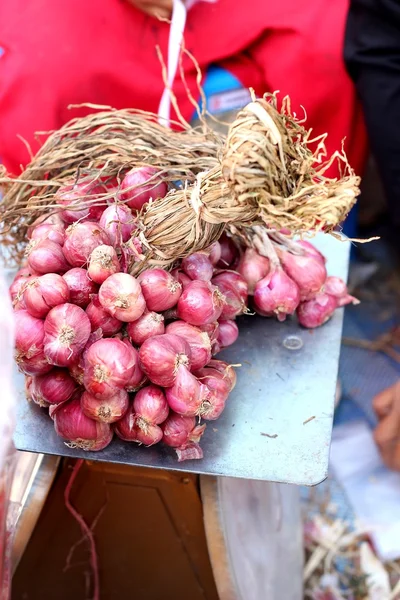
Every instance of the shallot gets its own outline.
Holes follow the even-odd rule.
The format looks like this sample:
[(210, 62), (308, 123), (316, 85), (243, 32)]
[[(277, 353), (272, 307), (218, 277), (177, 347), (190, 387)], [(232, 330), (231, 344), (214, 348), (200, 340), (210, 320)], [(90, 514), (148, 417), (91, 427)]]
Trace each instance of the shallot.
[(69, 301), (70, 294), (68, 286), (62, 276), (54, 273), (50, 273), (37, 277), (33, 277), (27, 282), (23, 296), (25, 307), (32, 316), (39, 318), (44, 318), (51, 308)]
[(223, 378), (227, 380), (229, 383), (230, 392), (234, 389), (237, 379), (236, 373), (233, 367), (229, 364), (221, 360), (216, 359), (212, 359), (207, 366), (219, 372), (223, 375)]
[(221, 320), (220, 318), (219, 325), (218, 336), (217, 340), (221, 348), (227, 347), (235, 343), (238, 338), (239, 334), (239, 330), (237, 324), (232, 320)]
[(96, 283), (100, 285), (110, 276), (120, 271), (120, 265), (116, 251), (112, 246), (106, 245), (101, 245), (96, 247), (90, 255), (89, 259), (88, 272), (89, 277)]
[(142, 315), (146, 308), (146, 304), (140, 284), (133, 276), (125, 273), (116, 273), (108, 278), (101, 286), (99, 292), (99, 300), (104, 309), (110, 313), (114, 317), (124, 322), (131, 322), (136, 320)]
[(178, 303), (178, 314), (179, 318), (193, 325), (199, 326), (214, 322), (221, 316), (225, 301), (223, 296), (216, 286), (213, 286), (210, 282), (198, 281), (192, 281), (183, 291)]
[(83, 412), (80, 402), (79, 394), (75, 394), (70, 400), (59, 405), (52, 411), (52, 415), (56, 432), (60, 437), (67, 441), (69, 446), (73, 448), (79, 448), (88, 451), (98, 451), (104, 449), (111, 442), (113, 435), (112, 429), (107, 423), (96, 421), (86, 416)]
[(256, 284), (268, 274), (270, 269), (270, 261), (267, 257), (261, 256), (254, 248), (247, 248), (241, 258), (237, 270), (241, 274), (248, 284), (248, 294), (253, 295)]
[(129, 407), (129, 397), (127, 392), (122, 389), (116, 390), (114, 395), (106, 399), (99, 399), (86, 391), (81, 395), (81, 405), (83, 413), (96, 421), (107, 423), (113, 423), (121, 419), (126, 413)]
[(276, 315), (279, 321), (285, 321), (287, 314), (293, 314), (300, 302), (300, 293), (297, 285), (280, 267), (275, 270), (256, 284), (254, 295), (254, 302), (256, 310), (261, 314), (267, 316)]
[(180, 365), (177, 370), (174, 384), (165, 390), (167, 401), (171, 409), (178, 414), (185, 416), (194, 416), (199, 414), (200, 408), (202, 403), (203, 387), (192, 373), (184, 365)]
[(193, 280), (210, 281), (213, 275), (213, 266), (206, 252), (196, 252), (182, 259), (182, 268), (185, 273)]
[(209, 255), (209, 259), (212, 265), (215, 266), (217, 265), (221, 258), (221, 247), (220, 243), (216, 240), (207, 250), (207, 251)]
[(211, 343), (209, 334), (183, 321), (179, 320), (169, 324), (166, 328), (166, 333), (174, 334), (179, 336), (187, 342), (190, 348), (191, 356), (191, 370), (197, 370), (207, 365), (211, 358)]
[(243, 276), (239, 272), (231, 270), (219, 270), (212, 280), (215, 286), (221, 283), (230, 287), (235, 293), (239, 295), (245, 305), (247, 303), (248, 295), (248, 286), (247, 282)]
[(174, 384), (179, 367), (183, 365), (189, 369), (191, 365), (191, 356), (190, 347), (184, 339), (174, 334), (164, 334), (151, 337), (146, 340), (139, 349), (139, 355), (141, 366), (143, 370), (151, 382), (162, 387), (169, 387)]
[(133, 400), (133, 407), (136, 414), (144, 421), (148, 423), (152, 423), (158, 425), (164, 422), (168, 416), (169, 412), (169, 407), (166, 398), (162, 389), (153, 385), (149, 385), (138, 391)]
[(70, 268), (67, 261), (62, 248), (59, 244), (49, 239), (44, 239), (42, 240), (32, 240), (28, 246), (26, 252), (28, 259), (29, 266), (39, 274), (54, 273), (62, 273), (66, 271)]
[(223, 234), (219, 240), (221, 252), (220, 258), (217, 264), (218, 267), (225, 269), (233, 265), (238, 257), (238, 252), (237, 248), (231, 239), (224, 234)]
[(159, 172), (153, 167), (141, 167), (135, 168), (128, 172), (122, 181), (119, 194), (122, 200), (124, 200), (129, 207), (133, 209), (139, 210), (151, 199), (157, 199), (165, 196), (167, 192), (167, 184), (161, 180)]
[(223, 376), (219, 370), (215, 370), (209, 367), (206, 367), (196, 372), (195, 374), (203, 386), (202, 403), (198, 414), (207, 420), (214, 420), (218, 418), (224, 409), (226, 401), (231, 390), (231, 384), (229, 380)]
[(176, 450), (179, 462), (186, 460), (203, 458), (203, 453), (201, 448), (199, 442), (207, 425), (198, 425), (195, 417), (185, 417), (172, 412), (161, 427), (163, 434), (163, 440), (165, 444), (172, 447)]
[(63, 276), (64, 279), (68, 286), (69, 290), (70, 302), (84, 308), (88, 305), (91, 300), (91, 297), (98, 292), (98, 286), (89, 277), (86, 269), (76, 267), (67, 271)]
[(147, 339), (155, 335), (162, 335), (165, 331), (164, 316), (153, 311), (145, 311), (141, 317), (135, 321), (127, 324), (126, 329), (128, 335), (134, 344), (139, 346)]
[(328, 321), (338, 306), (338, 299), (326, 293), (320, 292), (312, 299), (301, 303), (297, 310), (297, 315), (300, 325), (301, 325), (307, 328), (314, 328), (322, 325)]
[(101, 305), (97, 293), (91, 296), (91, 300), (86, 309), (86, 313), (90, 320), (92, 332), (100, 329), (104, 336), (110, 336), (119, 332), (123, 325), (121, 321), (111, 316)]
[(83, 309), (71, 303), (66, 303), (57, 306), (49, 311), (44, 323), (44, 353), (49, 363), (54, 365), (63, 367), (68, 366), (75, 361), (84, 348), (89, 338), (91, 331), (91, 325), (88, 317)]
[(324, 255), (314, 246), (309, 242), (305, 240), (299, 240), (295, 242), (298, 245), (302, 248), (305, 253), (316, 258), (321, 261), (324, 265), (326, 263), (326, 259)]
[(65, 231), (64, 226), (60, 223), (53, 224), (51, 223), (43, 223), (36, 226), (32, 231), (30, 237), (31, 240), (39, 240), (48, 239), (62, 246), (65, 240)]
[[(106, 205), (106, 201), (100, 199), (100, 194), (105, 193), (106, 189), (94, 182), (83, 182), (65, 186), (59, 189), (55, 197), (59, 204), (65, 207), (70, 207), (64, 209), (60, 214), (62, 219), (65, 223), (69, 224), (86, 219), (90, 219), (95, 220), (99, 219)], [(95, 200), (97, 202), (89, 204), (88, 200), (92, 201)]]
[(26, 310), (19, 310), (14, 311), (15, 333), (15, 346), (16, 352), (15, 357), (17, 364), (23, 358), (29, 359), (42, 353), (44, 348), (44, 338), (45, 334), (43, 321), (34, 317)]
[(96, 341), (88, 348), (85, 354), (84, 387), (93, 395), (97, 398), (106, 399), (111, 397), (115, 394), (117, 390), (125, 388), (131, 377), (138, 360), (137, 353), (133, 347), (116, 338), (109, 338)]
[(182, 293), (182, 286), (171, 274), (164, 270), (158, 269), (148, 269), (142, 272), (138, 278), (148, 310), (159, 312), (165, 311), (176, 305)]
[(126, 205), (120, 204), (112, 204), (104, 211), (100, 219), (99, 224), (107, 233), (112, 245), (118, 245), (119, 246), (124, 242), (128, 241), (131, 236), (133, 231), (137, 227), (131, 211)]
[(222, 280), (213, 279), (212, 282), (215, 286), (217, 286), (224, 299), (224, 302), (220, 318), (224, 320), (230, 320), (243, 313), (246, 311), (246, 306), (239, 294), (233, 287), (226, 283)]
[(64, 255), (72, 267), (83, 267), (88, 261), (91, 254), (96, 247), (104, 244), (108, 245), (110, 241), (106, 232), (101, 228), (97, 222), (87, 221), (83, 222), (77, 222), (69, 226), (66, 230), (66, 237), (63, 249)]
[(312, 298), (322, 287), (326, 280), (327, 276), (325, 265), (317, 258), (309, 254), (303, 256), (290, 253), (291, 252), (280, 250), (279, 255), (283, 268), (287, 274), (298, 286), (300, 293), (301, 300), (306, 300)]
[(171, 275), (181, 284), (183, 290), (186, 286), (191, 283), (192, 279), (185, 273), (180, 269), (177, 268), (171, 271)]
[(133, 402), (129, 407), (127, 412), (122, 419), (117, 422), (115, 426), (115, 432), (119, 438), (125, 441), (134, 442), (147, 446), (151, 446), (161, 441), (163, 434), (162, 430), (158, 425), (149, 422), (145, 425), (135, 413)]
[(60, 404), (70, 399), (77, 387), (76, 381), (72, 377), (66, 369), (58, 368), (52, 368), (52, 370), (46, 374), (33, 377), (31, 387), (31, 393), (32, 397), (36, 403), (42, 406), (46, 406), (50, 404)]

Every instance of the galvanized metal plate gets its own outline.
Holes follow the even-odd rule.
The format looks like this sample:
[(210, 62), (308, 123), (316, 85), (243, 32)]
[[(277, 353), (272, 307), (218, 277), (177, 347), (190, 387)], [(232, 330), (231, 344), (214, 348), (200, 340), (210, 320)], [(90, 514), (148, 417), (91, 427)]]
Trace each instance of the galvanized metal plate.
[[(114, 439), (110, 446), (100, 452), (85, 452), (67, 447), (55, 433), (52, 422), (45, 411), (25, 400), (23, 375), (16, 373), (15, 383), (19, 398), (17, 425), (14, 439), (16, 447), (21, 450), (180, 471), (308, 485), (314, 485), (325, 479), (327, 475), (343, 315), (339, 309), (328, 323), (316, 330), (302, 330), (293, 318), (281, 324), (274, 320), (251, 316), (239, 319), (240, 337), (237, 343), (220, 355), (232, 364), (240, 364), (237, 386), (230, 396), (225, 410), (219, 421), (209, 422), (201, 443), (204, 453), (204, 459), (178, 463), (174, 451), (162, 445), (147, 448)], [(328, 271), (345, 279), (347, 275), (349, 251), (349, 244), (322, 234), (316, 237), (315, 244), (328, 258)]]

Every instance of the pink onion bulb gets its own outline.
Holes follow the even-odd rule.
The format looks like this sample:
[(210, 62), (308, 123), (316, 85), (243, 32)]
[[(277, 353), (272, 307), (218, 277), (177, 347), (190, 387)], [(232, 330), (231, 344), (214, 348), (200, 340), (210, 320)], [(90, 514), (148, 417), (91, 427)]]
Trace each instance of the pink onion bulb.
[(64, 226), (60, 223), (53, 224), (51, 223), (43, 223), (38, 225), (32, 230), (30, 238), (32, 240), (39, 240), (48, 239), (62, 246), (65, 240), (65, 231)]
[(192, 279), (185, 274), (184, 272), (177, 268), (171, 271), (171, 275), (181, 284), (183, 290), (186, 286), (191, 283)]
[(53, 273), (49, 273), (39, 277), (31, 278), (27, 284), (23, 295), (25, 307), (31, 315), (38, 318), (44, 318), (52, 307), (69, 302), (69, 290), (67, 284), (61, 275)]
[(300, 293), (297, 285), (280, 267), (268, 275), (256, 284), (254, 295), (254, 302), (256, 310), (261, 314), (267, 316), (276, 315), (279, 321), (284, 321), (287, 314), (293, 314), (300, 302)]
[(137, 363), (137, 354), (133, 347), (116, 338), (99, 339), (90, 346), (85, 355), (85, 362), (84, 383), (86, 390), (97, 398), (106, 399), (115, 395), (116, 391), (125, 387), (131, 378), (134, 368)]
[(136, 414), (142, 420), (146, 422), (158, 425), (164, 422), (168, 416), (169, 412), (169, 407), (166, 398), (162, 389), (153, 385), (149, 385), (137, 392), (133, 401), (133, 407)]
[(32, 378), (31, 393), (34, 401), (41, 406), (47, 406), (50, 404), (60, 404), (70, 399), (77, 387), (76, 381), (72, 377), (66, 369), (56, 368), (52, 368), (52, 370), (46, 374), (37, 376)]
[(202, 450), (198, 443), (203, 435), (206, 425), (198, 425), (195, 417), (185, 417), (171, 412), (169, 416), (162, 426), (163, 436), (163, 440), (165, 444), (172, 447), (176, 450), (178, 458), (178, 462), (185, 460), (196, 459), (200, 459), (204, 456)]
[(237, 379), (236, 373), (233, 367), (229, 364), (221, 360), (216, 359), (212, 359), (207, 366), (219, 372), (228, 383), (230, 391), (232, 391), (236, 385)]
[(72, 399), (57, 406), (52, 414), (53, 419), (56, 432), (61, 438), (68, 441), (68, 445), (73, 448), (79, 448), (88, 451), (98, 451), (104, 449), (112, 441), (113, 433), (108, 423), (96, 421), (86, 416), (83, 412), (80, 402), (79, 394), (75, 394)]
[(122, 327), (122, 322), (110, 315), (101, 305), (97, 293), (92, 298), (86, 309), (86, 313), (90, 320), (92, 332), (101, 329), (104, 336), (111, 336), (119, 332)]
[[(80, 182), (82, 183), (73, 184), (61, 187), (56, 194), (55, 199), (61, 206), (69, 207), (62, 211), (60, 215), (63, 221), (68, 224), (87, 219), (95, 220), (99, 219), (106, 205), (106, 201), (101, 199), (100, 195), (106, 193), (106, 188), (94, 182)], [(95, 200), (97, 201), (94, 204), (87, 202)]]
[(9, 292), (13, 306), (14, 310), (22, 309), (26, 309), (25, 303), (23, 299), (24, 292), (26, 288), (28, 283), (33, 279), (33, 276), (29, 274), (29, 275), (16, 276), (13, 281), (9, 289)]
[(151, 446), (161, 441), (163, 434), (162, 429), (157, 425), (149, 422), (145, 424), (136, 414), (132, 403), (127, 412), (121, 420), (116, 423), (115, 428), (115, 432), (119, 438), (125, 441), (134, 442), (147, 446)]
[(191, 355), (191, 369), (195, 371), (207, 365), (211, 358), (211, 343), (209, 335), (205, 332), (183, 321), (178, 320), (168, 325), (166, 329), (166, 333), (177, 335), (185, 340), (189, 344)]
[(201, 406), (198, 414), (206, 420), (215, 420), (220, 416), (224, 409), (226, 401), (229, 395), (231, 388), (230, 381), (223, 376), (219, 371), (206, 367), (194, 373), (203, 386), (203, 390)]
[(283, 267), (286, 273), (298, 286), (300, 293), (301, 300), (306, 300), (312, 298), (322, 287), (326, 280), (327, 274), (325, 266), (319, 259), (309, 255), (299, 256), (286, 251), (280, 251), (279, 256)]
[(120, 265), (117, 254), (114, 248), (107, 245), (101, 245), (94, 249), (89, 258), (88, 275), (96, 284), (101, 284), (110, 276), (120, 271)]
[(219, 240), (221, 251), (221, 255), (220, 259), (216, 265), (224, 270), (234, 264), (238, 256), (238, 251), (235, 245), (230, 238), (229, 239), (224, 233)]
[(123, 343), (128, 346), (132, 354), (133, 362), (133, 367), (131, 375), (124, 388), (129, 392), (136, 392), (146, 384), (148, 380), (141, 367), (138, 351), (135, 349), (127, 338), (123, 338)]
[(232, 320), (219, 320), (219, 327), (218, 338), (217, 340), (221, 348), (225, 348), (235, 343), (238, 338), (239, 334), (239, 330), (237, 324)]
[(84, 348), (89, 338), (91, 331), (91, 327), (89, 319), (83, 309), (75, 305), (69, 303), (65, 303), (57, 306), (49, 312), (44, 323), (44, 353), (49, 363), (56, 366), (65, 367), (75, 362), (77, 358)]
[(15, 359), (18, 366), (22, 372), (29, 375), (33, 375), (45, 373), (51, 370), (51, 366), (48, 362), (44, 355), (44, 338), (45, 334), (43, 321), (32, 316), (25, 310), (18, 310), (14, 312), (15, 332)]
[(325, 293), (319, 293), (312, 299), (301, 303), (297, 310), (297, 315), (300, 325), (306, 328), (314, 328), (322, 325), (328, 321), (338, 306), (338, 299)]
[(106, 399), (99, 399), (86, 391), (81, 395), (81, 406), (84, 414), (94, 420), (106, 423), (113, 423), (121, 419), (126, 413), (129, 407), (129, 398), (128, 393), (124, 390), (120, 389), (116, 391), (114, 395)]
[(178, 281), (172, 277), (172, 275), (165, 270), (156, 268), (158, 269), (148, 269), (144, 271), (139, 275), (138, 280), (141, 286), (143, 295), (148, 309), (152, 311), (159, 312), (165, 311), (176, 305), (182, 293), (182, 287)]
[(165, 391), (168, 404), (172, 410), (178, 414), (185, 416), (194, 416), (199, 415), (202, 402), (203, 393), (203, 387), (187, 367), (181, 365), (178, 369), (173, 386), (169, 387)]
[(28, 259), (28, 263), (31, 268), (39, 274), (54, 273), (62, 273), (68, 270), (69, 266), (65, 257), (61, 246), (49, 239), (44, 239), (42, 240), (32, 240), (28, 246), (26, 252)]
[(104, 211), (99, 221), (100, 225), (107, 233), (111, 243), (113, 246), (117, 245), (119, 246), (123, 243), (129, 240), (134, 229), (136, 229), (136, 224), (131, 211), (126, 205), (120, 204), (112, 204)]
[(235, 319), (236, 316), (243, 314), (246, 310), (246, 306), (239, 294), (235, 290), (233, 287), (221, 280), (217, 281), (215, 279), (211, 282), (217, 286), (224, 298), (224, 303), (220, 317), (220, 319), (227, 320)]
[(298, 245), (305, 251), (305, 253), (316, 258), (321, 261), (324, 265), (326, 263), (326, 259), (324, 255), (319, 251), (309, 242), (305, 240), (299, 240), (295, 242)]
[(215, 282), (214, 285), (218, 285), (221, 283), (225, 285), (230, 287), (235, 293), (239, 295), (245, 305), (247, 303), (248, 295), (248, 285), (246, 281), (242, 275), (236, 271), (228, 270), (221, 270), (223, 271), (218, 271), (212, 281)]
[(191, 365), (191, 358), (190, 347), (184, 339), (176, 335), (170, 334), (165, 334), (148, 338), (142, 345), (139, 350), (139, 356), (142, 369), (152, 383), (164, 387), (169, 387), (174, 384), (178, 369), (181, 365), (185, 366), (189, 369)]
[(84, 222), (77, 222), (69, 226), (66, 231), (66, 239), (63, 248), (64, 255), (72, 267), (83, 267), (88, 261), (91, 254), (96, 247), (104, 244), (108, 245), (110, 242), (109, 238), (105, 231), (101, 228), (97, 222), (88, 221)]
[(221, 257), (221, 247), (220, 243), (217, 241), (210, 246), (207, 250), (211, 264), (214, 266), (220, 261)]
[(328, 294), (333, 296), (337, 299), (338, 303), (338, 307), (341, 307), (351, 303), (354, 304), (359, 304), (359, 300), (349, 294), (347, 286), (343, 280), (339, 277), (329, 276), (326, 280), (322, 291)]
[(48, 215), (42, 215), (35, 220), (27, 229), (27, 238), (32, 239), (33, 232), (35, 228), (36, 228), (40, 225), (45, 224), (55, 225), (57, 227), (61, 225), (64, 231), (64, 224), (58, 212)]
[(98, 285), (90, 279), (86, 269), (76, 267), (69, 270), (63, 275), (63, 277), (69, 288), (70, 302), (84, 308), (88, 305), (93, 294), (97, 294), (98, 290)]
[(268, 274), (270, 269), (270, 262), (268, 258), (260, 255), (254, 248), (247, 248), (241, 258), (237, 270), (241, 274), (248, 284), (248, 293), (253, 296), (256, 284)]
[(159, 173), (156, 168), (150, 167), (141, 167), (135, 168), (128, 172), (121, 183), (120, 194), (121, 199), (125, 201), (128, 206), (133, 209), (140, 210), (151, 198), (154, 200), (165, 196), (168, 189), (166, 183), (161, 180)]
[(126, 330), (133, 343), (139, 346), (147, 339), (153, 336), (165, 333), (164, 316), (153, 311), (145, 311), (143, 315), (137, 320), (126, 325)]
[(101, 286), (99, 292), (99, 300), (104, 309), (109, 312), (112, 316), (124, 322), (131, 322), (136, 320), (142, 315), (146, 308), (146, 304), (140, 284), (135, 278), (128, 274), (124, 273), (116, 273), (108, 278)]
[(220, 317), (224, 306), (224, 297), (218, 289), (209, 282), (197, 281), (192, 281), (183, 291), (178, 303), (178, 314), (179, 318), (193, 325), (199, 326), (214, 322)]
[(48, 361), (43, 351), (29, 358), (23, 357), (19, 357), (16, 360), (19, 370), (26, 375), (34, 376), (44, 374), (48, 372), (52, 369), (52, 365)]
[(210, 281), (212, 277), (213, 273), (213, 266), (206, 252), (196, 252), (182, 259), (182, 268), (185, 273), (193, 280)]

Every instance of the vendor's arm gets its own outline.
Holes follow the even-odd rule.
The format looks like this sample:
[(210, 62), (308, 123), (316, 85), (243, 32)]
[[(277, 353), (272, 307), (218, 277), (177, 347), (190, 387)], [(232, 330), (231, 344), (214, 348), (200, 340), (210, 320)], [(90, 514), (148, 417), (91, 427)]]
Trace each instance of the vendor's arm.
[(348, 19), (345, 44), (345, 58), (348, 70), (355, 83), (363, 105), (370, 141), (381, 175), (390, 207), (392, 218), (396, 226), (400, 226), (400, 2), (396, 0), (352, 0)]

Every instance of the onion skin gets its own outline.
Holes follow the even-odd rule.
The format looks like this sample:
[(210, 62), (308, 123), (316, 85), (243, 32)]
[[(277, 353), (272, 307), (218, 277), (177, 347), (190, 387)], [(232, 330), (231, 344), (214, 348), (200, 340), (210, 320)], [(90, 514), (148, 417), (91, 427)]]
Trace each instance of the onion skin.
[(247, 248), (241, 258), (237, 269), (238, 271), (246, 281), (248, 286), (248, 294), (253, 295), (257, 283), (266, 276), (267, 276), (270, 270), (270, 262), (268, 258), (260, 255), (254, 248)]
[(90, 302), (92, 294), (97, 294), (99, 287), (89, 278), (87, 270), (76, 267), (67, 271), (63, 276), (64, 279), (68, 285), (70, 297), (70, 302), (77, 305), (82, 308), (86, 308)]
[(31, 268), (39, 274), (54, 273), (63, 273), (69, 269), (69, 265), (64, 254), (61, 246), (49, 239), (45, 239), (41, 240), (33, 240), (27, 248), (28, 259), (28, 263)]
[[(106, 188), (94, 182), (82, 182), (78, 183), (72, 183), (59, 189), (55, 197), (59, 204), (66, 206), (78, 205), (85, 201), (86, 197), (90, 196), (90, 200), (92, 200), (102, 193), (105, 193)], [(106, 205), (106, 201), (102, 202), (99, 198), (100, 205), (84, 205), (77, 210), (69, 209), (62, 210), (60, 214), (62, 220), (68, 224), (89, 219), (95, 220), (99, 219)]]
[(209, 362), (208, 367), (213, 369), (219, 372), (228, 383), (229, 385), (229, 391), (232, 391), (236, 385), (237, 379), (236, 373), (233, 367), (227, 363), (221, 360), (213, 359)]
[(137, 392), (133, 401), (134, 412), (147, 422), (158, 425), (164, 422), (168, 416), (169, 412), (169, 407), (163, 390), (157, 386), (149, 385)]
[(223, 281), (219, 281), (213, 280), (212, 282), (220, 291), (224, 298), (224, 302), (220, 316), (220, 319), (225, 320), (233, 320), (237, 316), (238, 316), (246, 311), (246, 306), (239, 294), (233, 287)]
[(40, 353), (33, 356), (29, 358), (25, 357), (21, 357), (16, 359), (19, 370), (25, 374), (30, 376), (41, 375), (49, 372), (53, 367), (48, 361), (42, 350)]
[(121, 419), (126, 413), (129, 407), (129, 398), (128, 393), (124, 390), (118, 390), (115, 395), (107, 399), (100, 400), (86, 391), (81, 395), (81, 405), (83, 413), (88, 417), (97, 421), (111, 424)]
[(108, 278), (101, 286), (99, 292), (99, 300), (104, 309), (114, 317), (124, 322), (131, 322), (137, 320), (144, 312), (146, 308), (146, 303), (142, 293), (140, 284), (135, 278), (128, 274), (124, 273), (116, 273)]
[(161, 335), (165, 333), (164, 316), (153, 311), (145, 311), (145, 313), (135, 321), (127, 324), (126, 330), (133, 343), (139, 346), (147, 339), (155, 335)]
[(258, 313), (264, 316), (269, 316), (276, 315), (279, 321), (285, 321), (287, 314), (293, 314), (300, 302), (300, 293), (297, 285), (281, 268), (277, 268), (274, 272), (270, 273), (263, 279), (257, 283), (254, 295), (254, 301), (255, 307)]
[(99, 339), (91, 345), (85, 354), (85, 362), (84, 383), (86, 390), (99, 399), (106, 399), (111, 397), (115, 394), (117, 390), (122, 389), (127, 385), (133, 373), (135, 365), (137, 364), (137, 354), (133, 347), (116, 338)]
[(192, 325), (199, 326), (208, 324), (216, 321), (221, 315), (224, 304), (224, 299), (218, 289), (209, 282), (197, 281), (192, 281), (183, 291), (178, 303), (178, 314), (179, 318)]
[(191, 459), (202, 459), (203, 453), (198, 443), (203, 435), (206, 425), (197, 425), (197, 420), (193, 417), (186, 417), (172, 413), (170, 415), (162, 426), (163, 434), (163, 440), (165, 444), (175, 449), (178, 457), (178, 462)]
[(183, 365), (178, 367), (174, 384), (165, 390), (165, 392), (168, 404), (175, 413), (185, 416), (195, 416), (199, 414), (202, 402), (202, 396), (203, 390), (201, 385), (194, 375), (190, 373), (189, 369)]
[(89, 318), (92, 332), (102, 329), (101, 330), (104, 336), (111, 336), (119, 332), (123, 326), (122, 322), (110, 315), (101, 305), (97, 294), (93, 295), (90, 303), (86, 308), (86, 313)]
[(315, 328), (320, 326), (327, 322), (333, 314), (338, 305), (338, 300), (332, 296), (325, 293), (319, 293), (312, 299), (301, 303), (297, 310), (297, 315), (300, 325), (306, 328)]
[(114, 246), (119, 246), (130, 239), (132, 233), (136, 228), (136, 224), (131, 211), (126, 205), (120, 204), (113, 204), (105, 209), (100, 219), (99, 224), (107, 233), (111, 243)]
[(55, 224), (47, 223), (43, 223), (38, 225), (32, 230), (30, 238), (32, 240), (39, 240), (48, 239), (62, 246), (65, 240), (65, 231), (64, 227), (61, 223)]
[(225, 348), (233, 344), (237, 341), (239, 334), (239, 330), (237, 324), (232, 320), (219, 320), (219, 329), (218, 336), (217, 340), (221, 348)]
[(226, 286), (229, 286), (235, 293), (239, 295), (245, 305), (248, 299), (248, 285), (245, 279), (239, 272), (231, 270), (219, 270), (212, 281), (217, 287), (221, 283)]
[(69, 303), (65, 303), (54, 308), (49, 312), (44, 323), (44, 329), (45, 333), (44, 342), (44, 353), (49, 363), (56, 366), (65, 367), (73, 363), (77, 358), (84, 348), (89, 338), (91, 331), (91, 327), (89, 319), (83, 309), (75, 305)]
[(182, 260), (182, 268), (185, 273), (189, 277), (193, 280), (211, 281), (213, 274), (213, 266), (206, 252), (195, 252)]
[(89, 259), (88, 272), (89, 277), (96, 283), (100, 285), (110, 276), (120, 271), (120, 265), (117, 254), (113, 247), (106, 245), (100, 245), (95, 248), (91, 254)]
[(139, 356), (142, 369), (152, 383), (162, 387), (170, 387), (174, 384), (177, 372), (180, 365), (184, 365), (189, 369), (191, 365), (191, 356), (190, 347), (184, 339), (178, 336), (171, 334), (164, 334), (149, 338), (143, 343), (139, 350)]
[(44, 346), (44, 339), (45, 333), (43, 321), (32, 316), (25, 310), (18, 310), (14, 312), (15, 334), (15, 359), (18, 365), (21, 363), (22, 359), (30, 359), (43, 354)]
[(206, 393), (203, 393), (202, 404), (199, 413), (205, 420), (214, 420), (218, 418), (223, 411), (227, 399), (231, 390), (231, 383), (218, 371), (208, 367), (207, 367), (200, 370), (195, 373), (196, 376), (206, 389)]
[(72, 399), (57, 406), (52, 414), (56, 433), (63, 439), (68, 441), (71, 447), (77, 447), (87, 451), (98, 451), (103, 449), (108, 446), (112, 439), (113, 433), (109, 425), (91, 419), (84, 414), (81, 407), (79, 394), (75, 394)]
[(60, 404), (70, 399), (77, 387), (77, 385), (75, 381), (66, 369), (57, 368), (53, 368), (50, 372), (46, 374), (33, 377), (32, 381), (31, 390), (32, 396), (38, 404), (37, 399), (40, 398), (44, 405), (55, 404)]
[(147, 307), (150, 311), (161, 312), (165, 311), (176, 305), (182, 293), (182, 286), (177, 280), (173, 278), (171, 274), (162, 269), (147, 269), (140, 274), (138, 278)]
[(47, 315), (51, 308), (69, 301), (69, 288), (62, 276), (54, 273), (49, 273), (38, 277), (31, 278), (27, 284), (23, 296), (25, 305), (29, 313), (33, 316), (39, 318), (43, 318)]
[(306, 300), (314, 297), (321, 289), (325, 282), (327, 277), (327, 273), (325, 265), (319, 259), (309, 255), (302, 256), (296, 255), (286, 251), (279, 251), (279, 255), (283, 268), (287, 274), (298, 286), (300, 293), (301, 301)]
[(119, 195), (131, 209), (140, 210), (151, 198), (154, 200), (165, 196), (168, 190), (166, 183), (161, 180), (157, 175), (159, 171), (153, 167), (139, 167), (133, 169), (126, 174), (121, 184)]
[(115, 432), (119, 438), (125, 441), (134, 442), (147, 446), (151, 446), (159, 442), (163, 437), (162, 429), (157, 425), (150, 423), (144, 423), (139, 416), (135, 414), (133, 405), (132, 403), (126, 414), (115, 426)]
[(207, 365), (210, 360), (212, 355), (211, 350), (211, 342), (208, 334), (200, 329), (185, 322), (178, 320), (168, 325), (166, 329), (166, 333), (174, 334), (183, 338), (189, 344), (191, 355), (191, 370), (197, 370)]
[(110, 241), (108, 236), (105, 231), (101, 228), (97, 222), (87, 221), (81, 223), (77, 222), (67, 228), (66, 233), (66, 239), (63, 248), (64, 255), (71, 266), (76, 267), (83, 267), (88, 261), (91, 254), (96, 247), (104, 244), (109, 245)]

